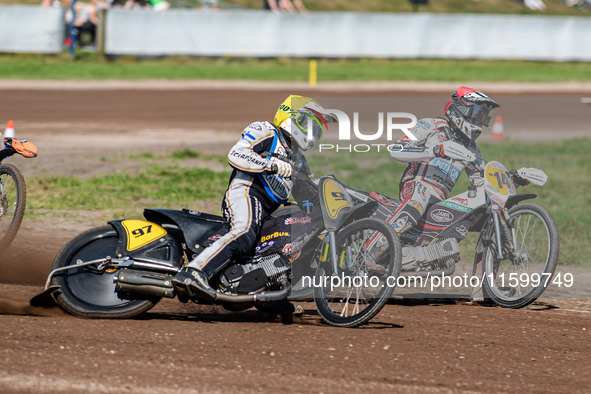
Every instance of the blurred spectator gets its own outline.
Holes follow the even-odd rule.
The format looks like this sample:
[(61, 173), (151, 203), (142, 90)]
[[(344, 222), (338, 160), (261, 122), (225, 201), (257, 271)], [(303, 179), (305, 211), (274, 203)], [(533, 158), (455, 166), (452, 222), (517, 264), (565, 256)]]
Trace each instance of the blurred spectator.
[(59, 0), (43, 0), (41, 4), (41, 6), (46, 7), (61, 7), (61, 1)]
[[(89, 3), (77, 0), (74, 6), (74, 16), (70, 9), (71, 0), (65, 0), (63, 4), (67, 9), (66, 16), (66, 36), (69, 37), (69, 28), (73, 18), (74, 32), (78, 45), (91, 47), (95, 45), (96, 35), (96, 26), (98, 22), (97, 8), (108, 6), (108, 4), (103, 1), (93, 0)], [(47, 1), (51, 5), (53, 0), (43, 0), (42, 5)]]
[(418, 12), (419, 10), (419, 6), (427, 5), (429, 4), (429, 0), (409, 0), (410, 3), (412, 8), (413, 12)]
[(573, 6), (582, 7), (587, 7), (591, 6), (591, 0), (564, 0), (565, 4), (569, 7), (575, 7)]
[(201, 0), (201, 2), (202, 8), (207, 9), (217, 10), (219, 7), (219, 0)]
[(277, 13), (281, 12), (286, 13), (300, 12), (303, 13), (307, 11), (301, 0), (263, 0), (263, 9), (270, 10)]
[(277, 1), (279, 0), (263, 0), (263, 9), (265, 10), (269, 10), (277, 13), (281, 11), (280, 10)]
[(544, 4), (542, 0), (524, 0), (524, 5), (530, 9), (538, 11), (543, 11), (546, 9), (546, 5)]
[(153, 11), (162, 11), (167, 10), (170, 8), (170, 4), (168, 1), (164, 0), (148, 0), (149, 5)]
[(127, 0), (126, 2), (125, 0), (124, 8), (127, 9), (141, 9), (145, 8), (149, 5), (148, 4), (147, 0)]
[(125, 3), (124, 8), (129, 9), (151, 9), (154, 11), (162, 11), (166, 10), (170, 8), (170, 3), (165, 0), (127, 0)]

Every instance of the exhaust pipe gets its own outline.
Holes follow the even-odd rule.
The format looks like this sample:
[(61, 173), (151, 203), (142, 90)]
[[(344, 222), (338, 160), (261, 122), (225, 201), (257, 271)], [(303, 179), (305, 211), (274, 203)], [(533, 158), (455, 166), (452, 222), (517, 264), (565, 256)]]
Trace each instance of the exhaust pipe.
[[(129, 269), (125, 269), (120, 272), (119, 276), (114, 278), (118, 290), (131, 293), (137, 293), (157, 297), (175, 298), (176, 293), (172, 284), (172, 276), (167, 274), (145, 271)], [(272, 291), (243, 295), (231, 295), (220, 293), (216, 293), (216, 301), (227, 303), (248, 303), (280, 301), (288, 298), (291, 292), (291, 285), (285, 278), (281, 283), (281, 289), (276, 291)]]
[(281, 301), (288, 298), (291, 292), (291, 285), (285, 278), (282, 282), (281, 289), (276, 291), (271, 291), (252, 294), (244, 295), (232, 295), (217, 293), (216, 301), (232, 303), (262, 302)]
[(137, 293), (157, 297), (175, 298), (175, 293), (172, 284), (172, 276), (167, 274), (158, 273), (150, 271), (145, 271), (126, 269), (120, 272), (119, 276), (114, 278), (118, 290), (131, 293)]

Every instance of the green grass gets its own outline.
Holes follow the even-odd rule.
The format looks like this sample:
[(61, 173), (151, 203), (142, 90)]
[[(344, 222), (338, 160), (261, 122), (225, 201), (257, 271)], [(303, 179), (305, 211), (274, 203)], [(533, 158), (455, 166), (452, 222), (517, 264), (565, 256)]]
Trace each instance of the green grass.
[[(304, 82), (308, 80), (308, 60), (304, 59), (201, 58), (179, 57), (145, 60), (126, 58), (111, 61), (98, 58), (95, 54), (81, 54), (79, 59), (72, 60), (65, 54), (50, 56), (28, 55), (0, 55), (0, 75), (2, 79), (99, 80), (238, 80)], [(575, 81), (591, 81), (591, 64), (574, 62), (557, 63), (551, 62), (465, 60), (419, 59), (354, 59), (340, 60), (320, 59), (318, 66), (318, 82), (345, 81), (431, 81), (467, 83), (471, 81), (560, 82)]]
[[(143, 166), (144, 171), (136, 175), (121, 172), (83, 180), (72, 177), (44, 177), (27, 179), (28, 213), (34, 215), (55, 215), (75, 217), (81, 211), (104, 211), (114, 216), (108, 218), (141, 216), (143, 208), (154, 207), (179, 209), (183, 207), (192, 208), (199, 204), (207, 203), (218, 209), (230, 174), (229, 165), (226, 171), (216, 171), (209, 169), (206, 160), (200, 167), (185, 161), (194, 159), (195, 154), (182, 149), (166, 157), (170, 160), (148, 154), (134, 156), (134, 160), (161, 164)], [(518, 189), (518, 192), (538, 193), (538, 198), (534, 201), (546, 207), (556, 220), (561, 238), (560, 263), (566, 265), (591, 266), (591, 183), (588, 179), (588, 174), (591, 169), (591, 139), (576, 139), (537, 144), (527, 144), (508, 140), (501, 143), (488, 143), (480, 145), (484, 160), (499, 160), (509, 169), (524, 167), (535, 167), (544, 170), (550, 178), (544, 187), (529, 186)], [(348, 186), (364, 190), (374, 190), (397, 198), (399, 177), (406, 166), (391, 159), (387, 152), (374, 153), (312, 153), (308, 156), (311, 167), (317, 175), (334, 174)], [(462, 175), (453, 193), (458, 194), (468, 188), (467, 176)], [(209, 155), (212, 160), (225, 160), (224, 155)]]
[[(173, 208), (193, 208), (200, 202), (220, 201), (225, 191), (230, 173), (230, 168), (219, 171), (212, 170), (205, 165), (197, 166), (184, 163), (183, 159), (195, 158), (187, 155), (186, 149), (172, 153), (164, 161), (162, 156), (157, 156), (150, 153), (128, 156), (128, 159), (139, 160), (145, 163), (141, 172), (132, 174), (122, 171), (85, 180), (69, 176), (44, 176), (27, 180), (28, 197), (27, 208), (32, 215), (49, 214), (65, 215), (68, 211), (75, 213), (81, 211), (109, 211), (119, 215), (136, 217), (146, 207)], [(222, 156), (208, 155), (211, 159), (220, 161), (226, 158)]]

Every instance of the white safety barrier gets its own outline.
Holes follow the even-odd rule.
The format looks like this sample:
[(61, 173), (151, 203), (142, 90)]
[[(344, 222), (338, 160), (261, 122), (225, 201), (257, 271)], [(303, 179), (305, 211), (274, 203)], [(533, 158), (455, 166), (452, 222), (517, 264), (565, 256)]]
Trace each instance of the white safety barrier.
[(279, 56), (310, 57), (453, 58), (550, 60), (555, 61), (591, 61), (591, 17), (563, 17), (507, 15), (349, 13), (316, 12), (283, 15), (262, 11), (170, 10), (166, 12), (132, 11), (113, 9), (107, 14), (105, 50), (107, 54), (156, 56), (161, 55), (228, 56), (274, 57)]
[[(591, 61), (591, 18), (511, 15), (495, 15), (348, 13), (311, 12), (306, 14), (279, 15), (269, 12), (253, 10), (239, 11), (185, 10), (177, 9), (164, 12), (112, 9), (106, 15), (105, 40), (105, 53), (112, 55), (158, 56), (163, 55), (221, 56), (275, 57), (279, 56), (312, 57), (455, 58), (548, 60), (553, 61)], [(64, 9), (50, 7), (0, 5), (0, 52), (43, 53), (57, 53), (61, 51), (64, 37)]]
[(59, 8), (23, 5), (0, 5), (0, 53), (34, 53), (53, 54), (61, 52), (64, 38), (65, 26), (63, 9)]

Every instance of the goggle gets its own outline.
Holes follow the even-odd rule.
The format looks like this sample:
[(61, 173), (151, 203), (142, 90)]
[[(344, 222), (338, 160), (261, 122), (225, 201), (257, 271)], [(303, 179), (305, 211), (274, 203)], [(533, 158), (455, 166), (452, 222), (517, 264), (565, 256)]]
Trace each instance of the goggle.
[(300, 130), (306, 134), (308, 139), (317, 140), (321, 138), (324, 129), (327, 125), (324, 119), (321, 114), (316, 114), (314, 110), (307, 109), (312, 112), (299, 112), (298, 116), (294, 119), (296, 124)]
[(491, 116), (489, 116), (490, 110), (486, 105), (479, 104), (475, 104), (472, 106), (465, 106), (463, 112), (462, 110), (463, 115), (467, 118), (472, 122), (480, 125), (488, 127), (491, 120)]

